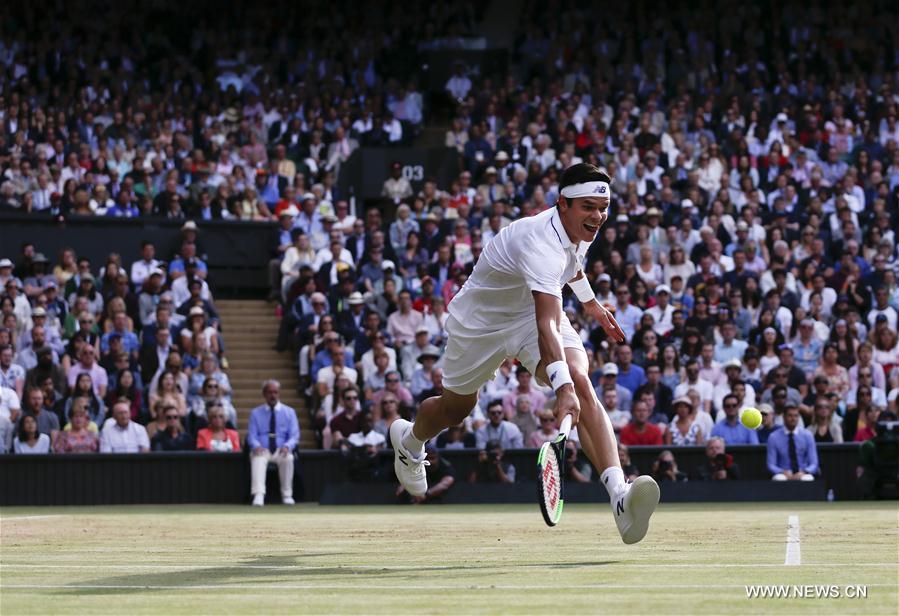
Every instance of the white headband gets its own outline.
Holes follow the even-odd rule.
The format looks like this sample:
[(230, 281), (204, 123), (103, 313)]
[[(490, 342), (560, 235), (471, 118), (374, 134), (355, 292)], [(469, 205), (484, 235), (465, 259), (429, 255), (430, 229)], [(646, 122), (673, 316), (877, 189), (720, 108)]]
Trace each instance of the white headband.
[(593, 196), (608, 198), (610, 197), (610, 187), (608, 183), (603, 181), (591, 181), (567, 186), (561, 190), (561, 195), (569, 199)]

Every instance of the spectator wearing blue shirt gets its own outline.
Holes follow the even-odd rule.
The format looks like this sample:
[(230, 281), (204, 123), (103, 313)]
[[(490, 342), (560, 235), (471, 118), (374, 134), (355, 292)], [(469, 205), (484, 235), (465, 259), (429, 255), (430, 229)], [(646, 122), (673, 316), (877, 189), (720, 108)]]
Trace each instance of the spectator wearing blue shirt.
[(197, 257), (197, 248), (195, 243), (191, 242), (186, 242), (182, 244), (181, 252), (181, 256), (173, 260), (169, 266), (168, 275), (171, 280), (186, 275), (187, 263), (189, 262), (195, 264), (195, 275), (200, 278), (205, 280), (208, 274), (208, 268), (205, 262), (201, 259)]
[(138, 217), (140, 213), (133, 201), (131, 201), (131, 196), (127, 191), (123, 190), (118, 195), (119, 198), (113, 206), (107, 209), (105, 215), (109, 217), (125, 217), (127, 218)]
[(633, 354), (631, 347), (627, 344), (620, 344), (617, 350), (617, 364), (619, 369), (617, 379), (618, 384), (630, 391), (633, 396), (638, 388), (647, 382), (645, 372), (642, 367), (632, 363)]
[(124, 312), (117, 312), (113, 317), (113, 329), (102, 336), (100, 343), (101, 354), (105, 355), (109, 352), (110, 346), (110, 337), (115, 336), (120, 338), (122, 342), (122, 350), (127, 353), (133, 358), (137, 358), (141, 346), (137, 335), (133, 332), (128, 330), (127, 325), (127, 314)]
[(626, 335), (627, 340), (631, 340), (638, 327), (644, 311), (630, 303), (630, 291), (626, 285), (622, 284), (616, 289), (616, 309), (615, 314), (616, 320)]
[(767, 445), (767, 467), (774, 481), (788, 481), (792, 480), (813, 481), (819, 469), (818, 459), (815, 442), (812, 434), (803, 428), (799, 427), (799, 409), (793, 406), (786, 408), (783, 418), (783, 428), (772, 432), (768, 438)]
[(735, 323), (729, 320), (721, 326), (722, 341), (716, 344), (714, 350), (714, 360), (724, 365), (732, 359), (742, 360), (743, 355), (749, 344), (745, 341), (736, 339), (737, 328)]
[(809, 318), (805, 318), (800, 322), (799, 333), (799, 339), (792, 347), (795, 359), (795, 363), (807, 376), (814, 373), (819, 364), (823, 348), (823, 344), (821, 340), (816, 337), (814, 333), (814, 321)]
[(729, 394), (724, 397), (722, 405), (725, 413), (725, 418), (716, 423), (711, 432), (711, 436), (717, 436), (723, 438), (725, 442), (728, 446), (732, 445), (759, 444), (758, 436), (756, 432), (745, 427), (739, 420), (739, 400), (734, 394)]
[(248, 429), (247, 443), (251, 451), (251, 491), (253, 495), (253, 506), (264, 506), (266, 487), (266, 472), (269, 462), (273, 462), (277, 465), (280, 479), (282, 500), (285, 505), (296, 504), (292, 496), (294, 467), (293, 451), (299, 442), (300, 434), (296, 411), (280, 402), (280, 383), (275, 380), (268, 380), (263, 385), (262, 393), (266, 403), (251, 410)]

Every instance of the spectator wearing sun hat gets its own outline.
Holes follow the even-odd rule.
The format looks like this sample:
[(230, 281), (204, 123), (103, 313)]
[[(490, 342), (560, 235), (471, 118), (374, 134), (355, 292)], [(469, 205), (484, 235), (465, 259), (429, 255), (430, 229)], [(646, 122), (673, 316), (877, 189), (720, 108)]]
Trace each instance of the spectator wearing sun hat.
[(655, 288), (656, 304), (648, 309), (646, 313), (651, 315), (654, 320), (653, 329), (659, 337), (664, 336), (668, 334), (673, 327), (672, 321), (675, 308), (670, 304), (671, 291), (670, 287), (664, 284), (660, 284)]

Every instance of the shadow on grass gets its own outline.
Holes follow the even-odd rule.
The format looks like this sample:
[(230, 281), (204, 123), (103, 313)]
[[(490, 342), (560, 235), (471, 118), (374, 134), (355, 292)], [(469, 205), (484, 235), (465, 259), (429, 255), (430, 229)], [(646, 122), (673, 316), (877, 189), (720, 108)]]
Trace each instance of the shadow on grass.
[[(307, 582), (329, 583), (338, 582), (338, 578), (346, 579), (349, 587), (352, 580), (370, 578), (387, 580), (417, 577), (426, 572), (447, 572), (457, 578), (467, 572), (481, 582), (485, 570), (500, 570), (505, 571), (541, 568), (570, 569), (614, 566), (618, 561), (611, 561), (513, 564), (509, 563), (481, 564), (461, 563), (457, 566), (440, 565), (399, 568), (355, 567), (351, 565), (330, 567), (314, 566), (305, 567), (300, 559), (318, 556), (342, 556), (347, 553), (317, 553), (300, 556), (265, 556), (238, 562), (232, 565), (223, 565), (205, 568), (159, 572), (146, 571), (138, 573), (97, 578), (73, 583), (71, 589), (56, 591), (62, 595), (124, 595), (177, 590), (183, 586), (183, 590), (214, 591), (217, 585), (230, 586), (239, 584), (252, 592), (254, 583), (266, 586)], [(96, 588), (83, 588), (78, 585), (90, 585)]]

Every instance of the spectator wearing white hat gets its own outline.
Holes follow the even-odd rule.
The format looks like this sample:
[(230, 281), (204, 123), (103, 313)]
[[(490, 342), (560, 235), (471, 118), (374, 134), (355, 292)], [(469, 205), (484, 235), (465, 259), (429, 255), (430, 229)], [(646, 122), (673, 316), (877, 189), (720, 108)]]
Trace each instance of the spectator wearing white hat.
[(671, 290), (668, 285), (662, 284), (655, 288), (656, 304), (648, 309), (646, 312), (653, 316), (654, 322), (653, 329), (660, 337), (668, 334), (673, 327), (672, 321), (674, 312), (674, 307), (670, 304)]
[(599, 372), (598, 383), (595, 387), (595, 391), (598, 398), (602, 401), (605, 390), (614, 390), (617, 394), (617, 403), (618, 407), (625, 411), (630, 411), (632, 403), (632, 394), (630, 390), (617, 383), (617, 378), (619, 371), (618, 366), (613, 362), (610, 361), (605, 363)]

